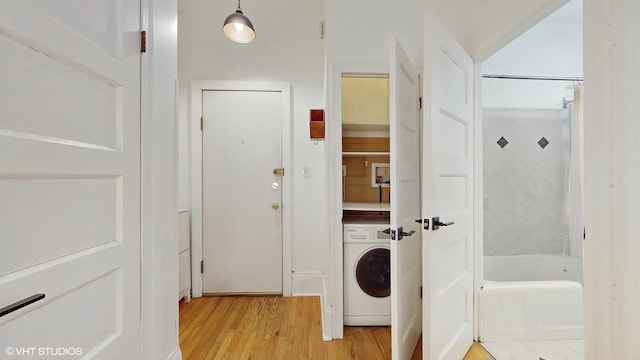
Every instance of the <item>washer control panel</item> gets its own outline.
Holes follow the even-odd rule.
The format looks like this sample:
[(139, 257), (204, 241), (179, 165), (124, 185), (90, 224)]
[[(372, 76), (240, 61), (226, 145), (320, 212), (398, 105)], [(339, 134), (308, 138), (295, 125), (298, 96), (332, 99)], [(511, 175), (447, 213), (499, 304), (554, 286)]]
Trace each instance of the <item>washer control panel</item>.
[(383, 232), (385, 229), (389, 228), (389, 224), (344, 224), (343, 229), (343, 241), (346, 243), (386, 243), (390, 241), (390, 235)]

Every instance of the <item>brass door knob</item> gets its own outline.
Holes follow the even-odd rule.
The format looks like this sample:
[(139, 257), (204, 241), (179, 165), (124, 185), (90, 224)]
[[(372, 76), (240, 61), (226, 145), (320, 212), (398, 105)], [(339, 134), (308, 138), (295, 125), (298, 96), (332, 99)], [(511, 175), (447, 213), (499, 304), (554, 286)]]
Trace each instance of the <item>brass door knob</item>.
[(271, 206), (273, 210), (277, 210), (279, 208), (279, 204), (274, 202)]

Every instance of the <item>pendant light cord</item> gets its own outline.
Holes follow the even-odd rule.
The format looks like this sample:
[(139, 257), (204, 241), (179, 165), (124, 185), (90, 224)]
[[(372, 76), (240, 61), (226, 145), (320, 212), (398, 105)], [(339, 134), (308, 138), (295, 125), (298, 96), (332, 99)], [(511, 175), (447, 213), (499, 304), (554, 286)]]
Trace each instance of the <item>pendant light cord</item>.
[(238, 0), (238, 5), (237, 10), (241, 10), (240, 1), (241, 0)]

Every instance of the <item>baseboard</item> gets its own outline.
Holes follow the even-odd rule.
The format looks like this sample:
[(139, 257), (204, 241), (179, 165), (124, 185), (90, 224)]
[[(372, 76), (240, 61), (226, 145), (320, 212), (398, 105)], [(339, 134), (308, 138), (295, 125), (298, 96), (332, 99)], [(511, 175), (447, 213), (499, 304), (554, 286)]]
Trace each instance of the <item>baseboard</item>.
[(321, 308), (321, 315), (323, 338), (324, 341), (331, 341), (333, 337), (332, 334), (332, 314), (333, 312), (331, 306), (327, 304), (326, 285), (324, 275), (321, 271), (307, 271), (305, 272), (294, 272), (292, 276), (292, 296), (320, 296)]
[(182, 354), (180, 349), (179, 346), (176, 346), (176, 347), (172, 353), (171, 353), (167, 359), (168, 360), (182, 360)]
[(319, 296), (323, 297), (325, 294), (325, 285), (324, 274), (319, 271), (308, 271), (304, 272), (294, 272), (292, 276), (292, 296)]

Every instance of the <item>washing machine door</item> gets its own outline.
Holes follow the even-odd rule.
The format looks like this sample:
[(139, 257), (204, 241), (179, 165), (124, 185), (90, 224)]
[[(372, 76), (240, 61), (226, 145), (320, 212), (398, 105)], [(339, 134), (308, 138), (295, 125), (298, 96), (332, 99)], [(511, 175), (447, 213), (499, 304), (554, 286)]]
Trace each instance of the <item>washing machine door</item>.
[(357, 262), (356, 269), (356, 277), (359, 287), (367, 294), (371, 296), (380, 298), (389, 296), (391, 288), (390, 285), (390, 250), (386, 248), (374, 248), (364, 253)]

